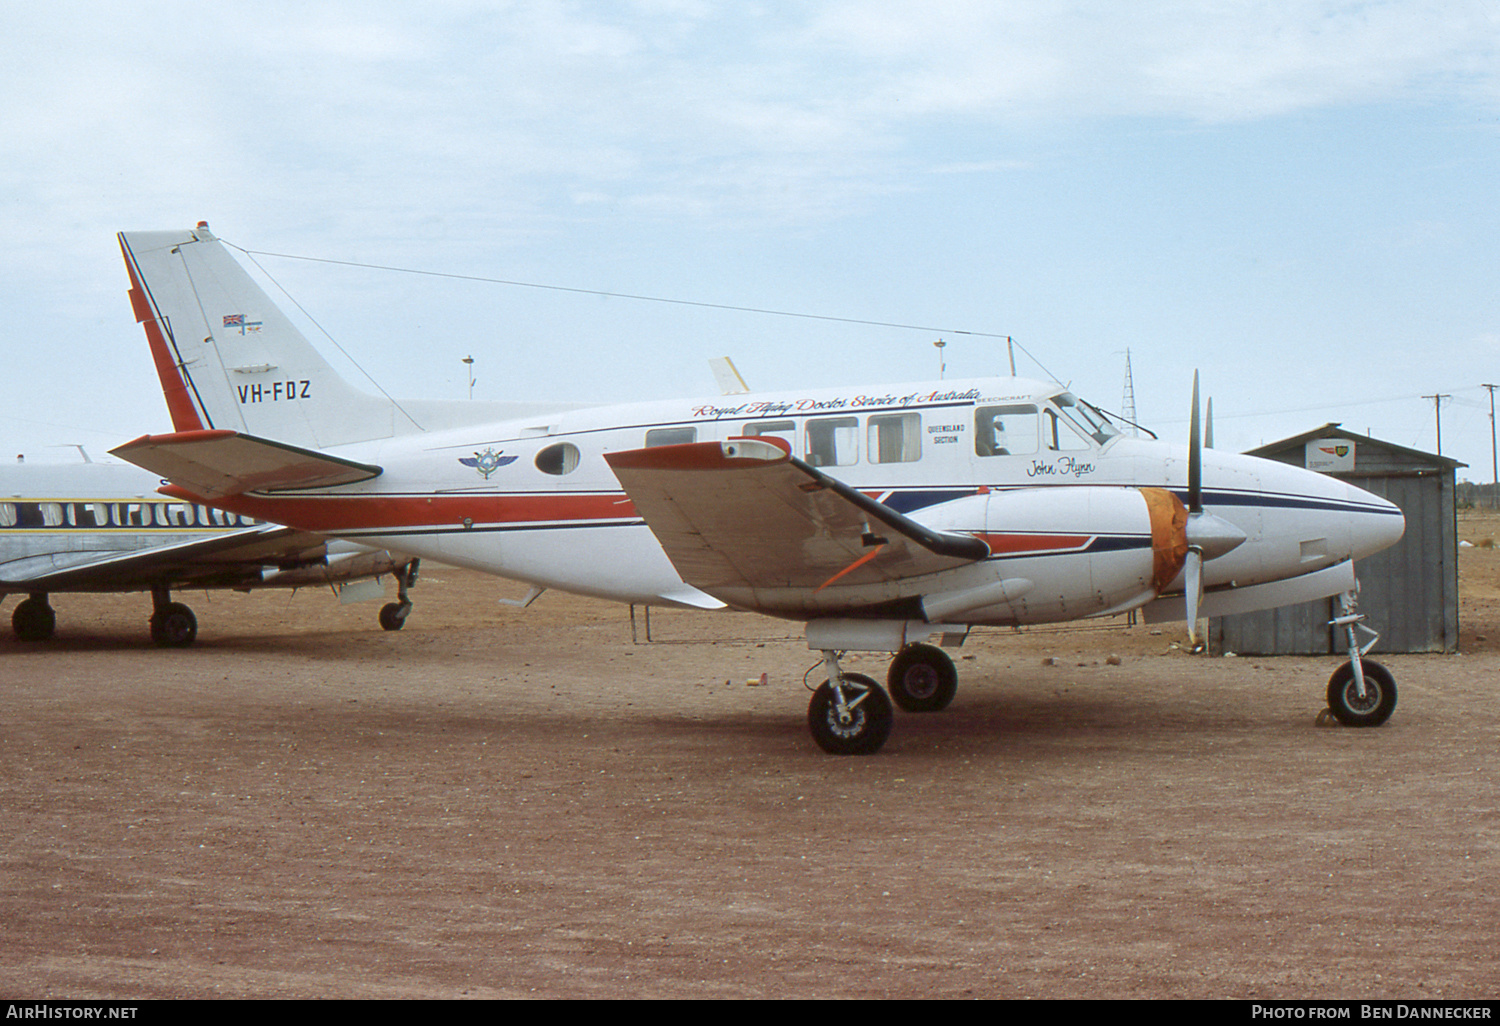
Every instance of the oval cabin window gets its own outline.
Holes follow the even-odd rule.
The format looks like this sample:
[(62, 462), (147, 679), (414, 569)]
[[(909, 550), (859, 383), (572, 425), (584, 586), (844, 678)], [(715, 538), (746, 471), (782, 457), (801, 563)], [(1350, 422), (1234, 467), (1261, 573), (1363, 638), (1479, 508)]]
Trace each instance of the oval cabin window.
[(571, 443), (558, 443), (542, 449), (535, 458), (535, 465), (542, 472), (553, 475), (564, 475), (576, 470), (580, 457), (579, 449)]

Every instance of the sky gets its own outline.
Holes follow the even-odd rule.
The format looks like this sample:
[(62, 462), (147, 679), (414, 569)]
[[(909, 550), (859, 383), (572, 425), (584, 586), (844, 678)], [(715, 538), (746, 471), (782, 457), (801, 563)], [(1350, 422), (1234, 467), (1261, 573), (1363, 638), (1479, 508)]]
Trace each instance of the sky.
[(937, 379), (1008, 373), (1007, 335), (1023, 376), (1054, 377), (1105, 410), (1124, 410), (1127, 355), (1139, 423), (1185, 442), (1193, 371), (1214, 403), (1215, 445), (1241, 451), (1332, 423), (1403, 446), (1436, 451), (1466, 463), (1460, 478), (1492, 480), (1490, 384), (1500, 384), (1500, 5), (1493, 0), (920, 0), (505, 2), (54, 2), (0, 12), (0, 451), (50, 461), (92, 455), (171, 424), (127, 295), (115, 232), (212, 226), (315, 320), (314, 342), (359, 385), (413, 398), (465, 398), (472, 356), (475, 398), (603, 402), (715, 395), (708, 359), (729, 355), (753, 388), (778, 391)]

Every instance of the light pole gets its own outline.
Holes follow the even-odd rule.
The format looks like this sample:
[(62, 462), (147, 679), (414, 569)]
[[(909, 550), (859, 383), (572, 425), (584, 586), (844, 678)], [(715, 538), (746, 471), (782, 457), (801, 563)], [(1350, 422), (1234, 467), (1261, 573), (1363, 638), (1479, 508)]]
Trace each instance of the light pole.
[(473, 395), (474, 380), (473, 371), (474, 358), (470, 355), (462, 358), (462, 362), (467, 365), (468, 373), (468, 398), (472, 401)]
[(939, 339), (933, 344), (939, 353), (940, 363), (940, 380), (944, 379), (945, 371), (945, 356), (944, 351), (946, 344), (945, 340)]

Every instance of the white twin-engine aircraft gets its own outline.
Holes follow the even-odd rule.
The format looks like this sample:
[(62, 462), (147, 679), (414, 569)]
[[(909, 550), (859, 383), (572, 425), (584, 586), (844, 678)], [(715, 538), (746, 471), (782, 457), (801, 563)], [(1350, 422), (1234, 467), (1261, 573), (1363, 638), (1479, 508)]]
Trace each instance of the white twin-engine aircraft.
[(1343, 594), (1352, 659), (1330, 681), (1330, 706), (1348, 724), (1382, 723), (1395, 703), (1394, 683), (1354, 642), (1354, 561), (1395, 543), (1405, 526), (1396, 506), (1339, 480), (1271, 461), (1204, 450), (1198, 441), (1196, 382), (1190, 446), (1127, 438), (1102, 413), (1053, 384), (1010, 377), (580, 407), (529, 403), (410, 403), (361, 393), (339, 378), (202, 223), (193, 231), (121, 233), (135, 315), (144, 325), (176, 431), (142, 437), (113, 451), (173, 482), (164, 493), (295, 527), (500, 575), (531, 584), (633, 603), (740, 609), (804, 621), (809, 648), (821, 652), (828, 679), (812, 695), (808, 718), (815, 741), (831, 754), (862, 754), (880, 749), (891, 729), (891, 700), (875, 680), (840, 669), (840, 652), (893, 651), (887, 685), (897, 704), (911, 712), (942, 710), (955, 696), (955, 666), (931, 639), (958, 643), (972, 626), (1058, 622), (1142, 609), (1153, 618), (1215, 616)]

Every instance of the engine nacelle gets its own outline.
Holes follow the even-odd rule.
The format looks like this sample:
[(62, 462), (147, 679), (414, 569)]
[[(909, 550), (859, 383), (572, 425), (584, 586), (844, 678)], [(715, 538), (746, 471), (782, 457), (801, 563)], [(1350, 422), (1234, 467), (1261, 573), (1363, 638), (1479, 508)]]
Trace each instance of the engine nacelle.
[(989, 492), (923, 511), (921, 522), (942, 531), (963, 531), (980, 537), (991, 548), (989, 560), (936, 577), (922, 596), (922, 610), (927, 620), (958, 620), (969, 623), (1008, 624), (1051, 622), (1115, 613), (1140, 606), (1156, 597), (1180, 571), (1186, 551), (1185, 529), (1187, 513), (1180, 500), (1164, 489), (1083, 486)]

